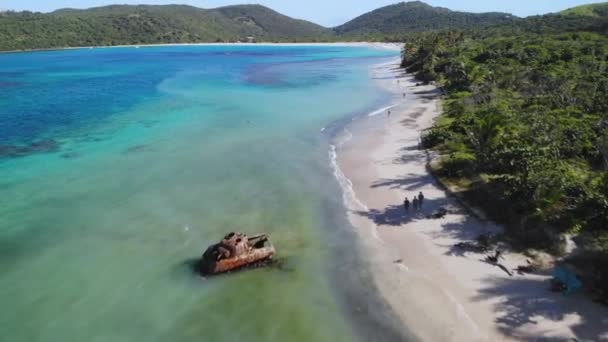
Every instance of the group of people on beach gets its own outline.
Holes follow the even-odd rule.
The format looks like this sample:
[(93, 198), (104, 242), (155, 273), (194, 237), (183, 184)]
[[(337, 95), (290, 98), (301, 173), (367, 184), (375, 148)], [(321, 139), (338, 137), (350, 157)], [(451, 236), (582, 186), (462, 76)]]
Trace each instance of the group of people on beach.
[(407, 196), (406, 198), (405, 198), (403, 203), (406, 214), (409, 213), (410, 205), (412, 205), (414, 211), (419, 211), (417, 210), (423, 209), (422, 208), (424, 201), (424, 196), (422, 192), (419, 192), (419, 194), (413, 198), (413, 199), (411, 203)]
[[(406, 92), (403, 92), (403, 98), (407, 97), (406, 96)], [(400, 80), (397, 80), (397, 83), (400, 84)]]
[[(389, 110), (391, 109), (387, 110), (387, 117), (390, 118), (391, 114), (391, 110)], [(403, 98), (407, 97), (406, 96), (406, 92), (403, 92)], [(400, 80), (397, 80), (397, 83), (400, 84)]]

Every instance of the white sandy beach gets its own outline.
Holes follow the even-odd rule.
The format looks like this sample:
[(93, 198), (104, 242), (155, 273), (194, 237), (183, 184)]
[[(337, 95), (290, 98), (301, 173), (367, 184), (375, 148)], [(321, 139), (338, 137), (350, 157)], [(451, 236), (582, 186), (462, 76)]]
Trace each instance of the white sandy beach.
[(44, 48), (36, 49), (14, 50), (0, 51), (0, 54), (45, 51), (70, 50), (89, 49), (127, 48), (144, 48), (163, 47), (186, 46), (324, 46), (347, 47), (363, 47), (375, 49), (400, 51), (403, 44), (395, 43), (365, 42), (338, 42), (316, 43), (283, 43), (261, 42), (258, 43), (172, 43), (150, 44), (113, 45), (109, 46), (85, 46), (63, 47)]
[[(515, 275), (511, 278), (500, 268), (484, 262), (485, 254), (464, 253), (453, 247), (456, 243), (473, 239), (480, 233), (500, 231), (501, 227), (472, 217), (441, 189), (427, 170), (427, 153), (419, 150), (418, 145), (421, 130), (429, 127), (440, 112), (439, 93), (431, 86), (415, 86), (416, 81), (398, 69), (398, 61), (374, 68), (373, 77), (384, 87), (395, 93), (394, 99), (380, 114), (356, 118), (336, 140), (337, 163), (336, 175), (345, 190), (345, 202), (349, 210), (349, 217), (360, 235), (372, 269), (377, 287), (409, 329), (423, 341), (453, 341), (554, 340), (561, 341), (608, 340), (608, 309), (593, 303), (581, 294), (566, 297), (549, 291), (549, 275)], [(405, 195), (412, 199), (421, 190), (427, 198), (420, 213), (406, 215), (402, 205)], [(503, 264), (511, 270), (525, 263), (525, 256), (508, 252)], [(435, 220), (424, 218), (439, 207), (450, 207), (450, 213), (442, 219)], [(392, 113), (387, 115), (389, 106)]]

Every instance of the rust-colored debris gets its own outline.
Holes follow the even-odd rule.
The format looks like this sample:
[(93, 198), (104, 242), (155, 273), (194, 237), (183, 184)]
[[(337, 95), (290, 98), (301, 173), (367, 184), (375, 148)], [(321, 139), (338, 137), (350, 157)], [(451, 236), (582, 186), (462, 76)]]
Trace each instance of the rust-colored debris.
[(223, 273), (258, 264), (272, 259), (275, 254), (275, 249), (270, 240), (267, 234), (262, 234), (251, 237), (241, 233), (228, 233), (221, 242), (210, 246), (205, 252), (199, 261), (198, 266), (199, 272), (203, 275), (210, 275)]

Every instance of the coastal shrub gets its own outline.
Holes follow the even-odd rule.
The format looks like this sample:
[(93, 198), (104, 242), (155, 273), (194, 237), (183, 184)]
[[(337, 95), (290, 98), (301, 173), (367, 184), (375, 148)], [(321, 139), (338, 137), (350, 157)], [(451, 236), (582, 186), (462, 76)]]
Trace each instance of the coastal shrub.
[(438, 146), (448, 141), (451, 133), (449, 129), (442, 127), (433, 127), (423, 133), (421, 140), (422, 140), (422, 146), (425, 148), (433, 148)]
[(443, 159), (441, 166), (441, 171), (445, 176), (454, 177), (460, 177), (467, 176), (471, 175), (474, 170), (475, 166), (476, 158), (474, 154), (470, 152), (462, 151), (458, 151), (448, 155), (448, 156)]

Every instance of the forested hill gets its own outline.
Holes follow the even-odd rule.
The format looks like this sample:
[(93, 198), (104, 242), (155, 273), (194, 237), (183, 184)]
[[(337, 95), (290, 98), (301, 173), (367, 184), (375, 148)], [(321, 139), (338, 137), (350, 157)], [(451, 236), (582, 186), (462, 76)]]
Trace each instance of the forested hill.
[(141, 44), (215, 42), (232, 42), (242, 40), (251, 35), (259, 41), (302, 42), (352, 40), (398, 40), (408, 33), (432, 30), (459, 29), (512, 22), (517, 19), (509, 14), (497, 13), (477, 14), (451, 11), (447, 9), (432, 7), (421, 2), (409, 2), (381, 8), (333, 29), (327, 28), (302, 20), (293, 19), (260, 5), (246, 5), (230, 6), (213, 9), (204, 9), (182, 5), (148, 6), (113, 5), (82, 10), (64, 9), (49, 13), (15, 12), (0, 12), (0, 50), (13, 50), (64, 47)]
[(384, 35), (393, 36), (422, 31), (454, 29), (462, 29), (507, 23), (511, 24), (517, 21), (517, 17), (504, 13), (472, 13), (452, 11), (446, 8), (434, 7), (420, 1), (404, 2), (380, 8), (356, 18), (334, 29), (340, 35), (360, 37), (365, 36), (379, 36)]
[[(516, 25), (507, 25), (505, 24), (492, 27), (487, 31), (496, 31), (496, 33), (506, 34), (508, 32), (516, 34), (521, 33), (542, 33), (547, 34), (580, 31), (589, 31), (608, 34), (608, 2), (586, 5), (573, 8), (557, 13), (528, 17), (518, 21)], [(496, 34), (492, 32), (487, 32), (490, 34)]]
[(112, 5), (84, 10), (64, 9), (50, 13), (14, 12), (0, 13), (0, 50), (9, 50), (79, 46), (90, 46), (136, 44), (181, 43), (228, 41), (237, 41), (252, 36), (259, 40), (272, 41), (305, 41), (326, 40), (334, 34), (330, 29), (302, 20), (297, 20), (280, 14), (268, 8), (257, 5), (247, 5), (223, 7), (209, 10), (182, 5), (147, 6)]
[(605, 3), (600, 3), (585, 5), (580, 6), (568, 9), (559, 13), (562, 15), (578, 15), (590, 17), (608, 17), (608, 2), (603, 2)]

